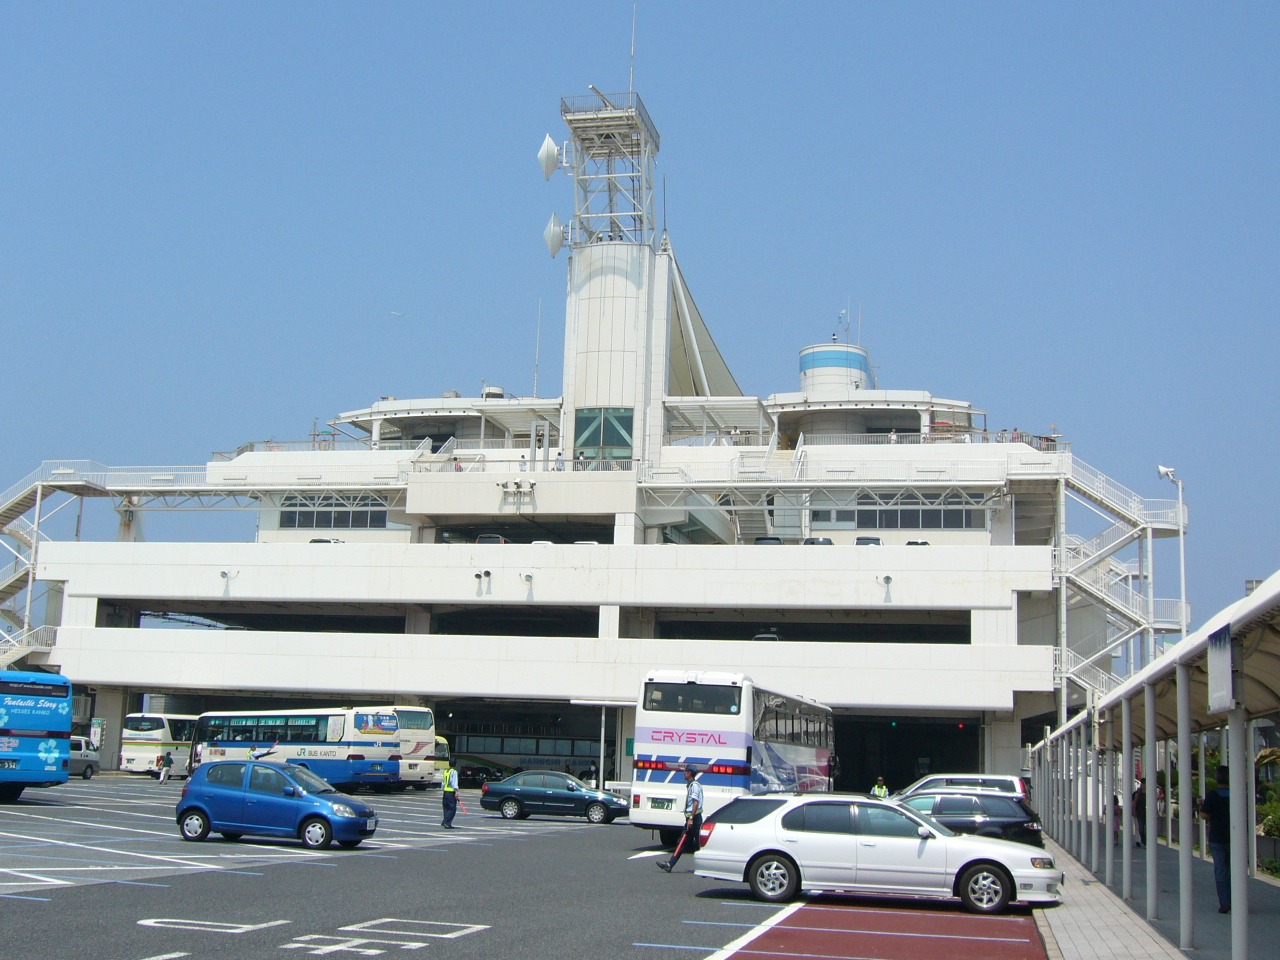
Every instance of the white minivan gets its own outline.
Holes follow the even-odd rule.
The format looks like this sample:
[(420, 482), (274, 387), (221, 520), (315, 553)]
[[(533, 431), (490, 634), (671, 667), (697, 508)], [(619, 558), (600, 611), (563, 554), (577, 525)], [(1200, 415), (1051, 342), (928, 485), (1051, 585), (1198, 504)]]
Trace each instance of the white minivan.
[(91, 779), (100, 769), (100, 762), (99, 753), (88, 738), (80, 736), (71, 736), (69, 746), (70, 753), (69, 766), (69, 772), (71, 776), (79, 776), (86, 780)]

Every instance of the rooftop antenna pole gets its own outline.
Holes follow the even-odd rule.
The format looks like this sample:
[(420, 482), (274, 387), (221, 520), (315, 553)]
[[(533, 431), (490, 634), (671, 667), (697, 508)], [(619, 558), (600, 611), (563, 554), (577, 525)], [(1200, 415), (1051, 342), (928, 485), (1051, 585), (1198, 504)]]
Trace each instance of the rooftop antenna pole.
[(848, 295), (845, 315), (846, 321), (846, 343), (850, 343), (850, 329), (852, 316), (851, 305), (851, 295)]
[(860, 300), (858, 317), (859, 333), (858, 341), (857, 345), (861, 347), (862, 345), (862, 303)]
[(535, 352), (535, 370), (533, 396), (538, 399), (540, 349), (540, 330), (542, 314), (542, 298), (539, 298)]
[(633, 1), (633, 18), (631, 42), (629, 93), (634, 93), (634, 75), (635, 53), (636, 25), (638, 3)]

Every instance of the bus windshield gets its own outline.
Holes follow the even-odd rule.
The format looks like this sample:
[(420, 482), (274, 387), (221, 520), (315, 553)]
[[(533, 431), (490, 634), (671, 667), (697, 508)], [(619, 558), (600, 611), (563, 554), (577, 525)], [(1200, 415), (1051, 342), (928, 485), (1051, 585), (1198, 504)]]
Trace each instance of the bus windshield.
[(643, 706), (646, 711), (736, 715), (741, 712), (741, 687), (735, 686), (672, 682), (646, 682)]
[(144, 732), (154, 732), (163, 730), (165, 725), (164, 719), (160, 717), (131, 716), (125, 719), (123, 727), (126, 731), (139, 733)]
[(412, 711), (402, 710), (396, 710), (400, 729), (419, 730), (431, 730), (434, 726), (434, 718), (430, 710), (416, 710)]

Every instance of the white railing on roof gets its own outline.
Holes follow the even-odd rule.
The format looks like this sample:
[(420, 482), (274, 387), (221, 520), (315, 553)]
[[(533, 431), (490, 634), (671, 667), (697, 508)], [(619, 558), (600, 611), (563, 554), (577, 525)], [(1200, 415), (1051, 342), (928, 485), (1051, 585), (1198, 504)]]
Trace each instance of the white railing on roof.
[(483, 453), (468, 454), (456, 452), (449, 459), (414, 462), (411, 466), (411, 473), (490, 473), (537, 474), (547, 472), (582, 473), (622, 473), (635, 474), (642, 461), (628, 460), (559, 460), (551, 459), (545, 462), (540, 458), (533, 461), (506, 458), (495, 459)]
[(668, 435), (665, 445), (680, 447), (727, 447), (732, 446), (755, 447), (768, 447), (772, 434), (754, 433), (730, 433), (713, 434), (675, 437)]
[(0, 636), (0, 653), (22, 648), (49, 648), (55, 646), (57, 626), (37, 626), (13, 636)]
[(1090, 687), (1102, 695), (1108, 693), (1120, 683), (1120, 679), (1108, 671), (1094, 664), (1085, 663), (1085, 659), (1069, 649), (1065, 650), (1054, 646), (1054, 664), (1056, 676), (1060, 679), (1068, 677), (1085, 686)]
[(799, 443), (806, 446), (917, 445), (950, 444), (1021, 444), (1042, 452), (1059, 452), (1070, 451), (1070, 442), (1051, 437), (1039, 436), (1021, 432), (1013, 433), (1006, 431), (995, 433), (979, 431), (937, 431), (928, 433), (913, 432), (891, 433), (837, 433), (801, 434)]
[(678, 479), (683, 482), (825, 482), (931, 484), (948, 483), (1001, 483), (1006, 477), (1007, 465), (1004, 460), (970, 460), (948, 461), (924, 460), (814, 460), (810, 451), (807, 457), (772, 458), (762, 453), (717, 463), (665, 463), (649, 468), (642, 478), (654, 482)]

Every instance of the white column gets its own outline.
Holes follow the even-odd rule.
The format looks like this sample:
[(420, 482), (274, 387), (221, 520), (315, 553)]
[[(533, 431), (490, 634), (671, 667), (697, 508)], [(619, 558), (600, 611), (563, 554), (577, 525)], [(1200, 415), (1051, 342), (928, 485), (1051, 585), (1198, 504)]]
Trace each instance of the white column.
[[(1180, 949), (1187, 950), (1193, 948), (1193, 889), (1192, 885), (1193, 807), (1191, 745), (1191, 701), (1189, 668), (1182, 662), (1176, 664), (1177, 692), (1177, 739), (1179, 784), (1178, 788), (1179, 824), (1179, 925)], [(1168, 795), (1171, 803), (1173, 795), (1171, 788)]]
[(1146, 919), (1150, 921), (1158, 920), (1158, 898), (1159, 890), (1157, 858), (1158, 848), (1157, 838), (1159, 822), (1157, 801), (1156, 762), (1156, 696), (1154, 684), (1148, 681), (1144, 686), (1144, 749), (1143, 778), (1145, 782), (1145, 818), (1147, 826), (1147, 842), (1144, 849), (1146, 870)]
[(1116, 794), (1121, 805), (1122, 815), (1122, 826), (1120, 839), (1122, 854), (1121, 887), (1123, 900), (1132, 900), (1132, 873), (1133, 827), (1132, 805), (1130, 798), (1134, 776), (1133, 742), (1132, 731), (1132, 706), (1130, 698), (1123, 698), (1122, 703), (1122, 728), (1121, 747), (1122, 751), (1121, 772), (1121, 782)]
[(1148, 620), (1146, 635), (1146, 659), (1144, 665), (1148, 665), (1155, 660), (1154, 599), (1154, 528), (1148, 525), (1146, 533), (1147, 582), (1146, 583)]
[(1175, 745), (1174, 741), (1168, 739), (1164, 740), (1164, 761), (1166, 805), (1165, 810), (1165, 832), (1168, 845), (1172, 850), (1172, 844), (1174, 798), (1172, 776), (1174, 766), (1172, 756)]
[(618, 639), (620, 634), (620, 607), (616, 605), (600, 605), (599, 610), (599, 638), (604, 639)]
[(1078, 726), (1074, 738), (1075, 753), (1072, 769), (1073, 783), (1072, 796), (1074, 808), (1074, 834), (1077, 860), (1083, 863), (1086, 857), (1085, 848), (1086, 788), (1085, 751), (1085, 731), (1083, 722)]
[(1248, 815), (1248, 796), (1252, 786), (1246, 781), (1247, 761), (1247, 711), (1243, 706), (1229, 711), (1228, 735), (1230, 742), (1229, 783), (1230, 805), (1231, 956), (1233, 960), (1248, 960), (1249, 952), (1248, 843), (1255, 842), (1253, 825), (1245, 821)]
[(1257, 814), (1256, 807), (1257, 795), (1255, 787), (1256, 782), (1256, 759), (1255, 750), (1256, 738), (1255, 733), (1256, 721), (1250, 721), (1247, 728), (1247, 743), (1246, 750), (1247, 764), (1246, 773), (1248, 808), (1246, 822), (1250, 827), (1250, 837), (1248, 846), (1249, 856), (1249, 877), (1257, 877), (1257, 851), (1256, 830), (1254, 826), (1257, 822)]
[(1100, 840), (1101, 833), (1098, 820), (1101, 808), (1100, 803), (1098, 751), (1098, 743), (1093, 734), (1097, 728), (1095, 711), (1091, 710), (1088, 734), (1091, 741), (1087, 755), (1086, 781), (1088, 785), (1088, 801), (1086, 813), (1088, 820), (1087, 838), (1089, 853), (1089, 870), (1095, 874), (1099, 869)]
[(1105, 856), (1104, 881), (1109, 887), (1114, 879), (1115, 841), (1113, 834), (1113, 825), (1115, 817), (1115, 769), (1116, 757), (1112, 742), (1112, 714), (1108, 710), (1107, 747), (1104, 755), (1103, 812), (1103, 826), (1105, 841)]
[[(1207, 764), (1206, 753), (1206, 735), (1202, 729), (1198, 734), (1199, 757), (1199, 773), (1198, 792), (1199, 802), (1202, 807), (1206, 795)], [(1207, 859), (1208, 855), (1207, 840), (1207, 823), (1204, 819), (1197, 817), (1199, 848), (1200, 859)]]

